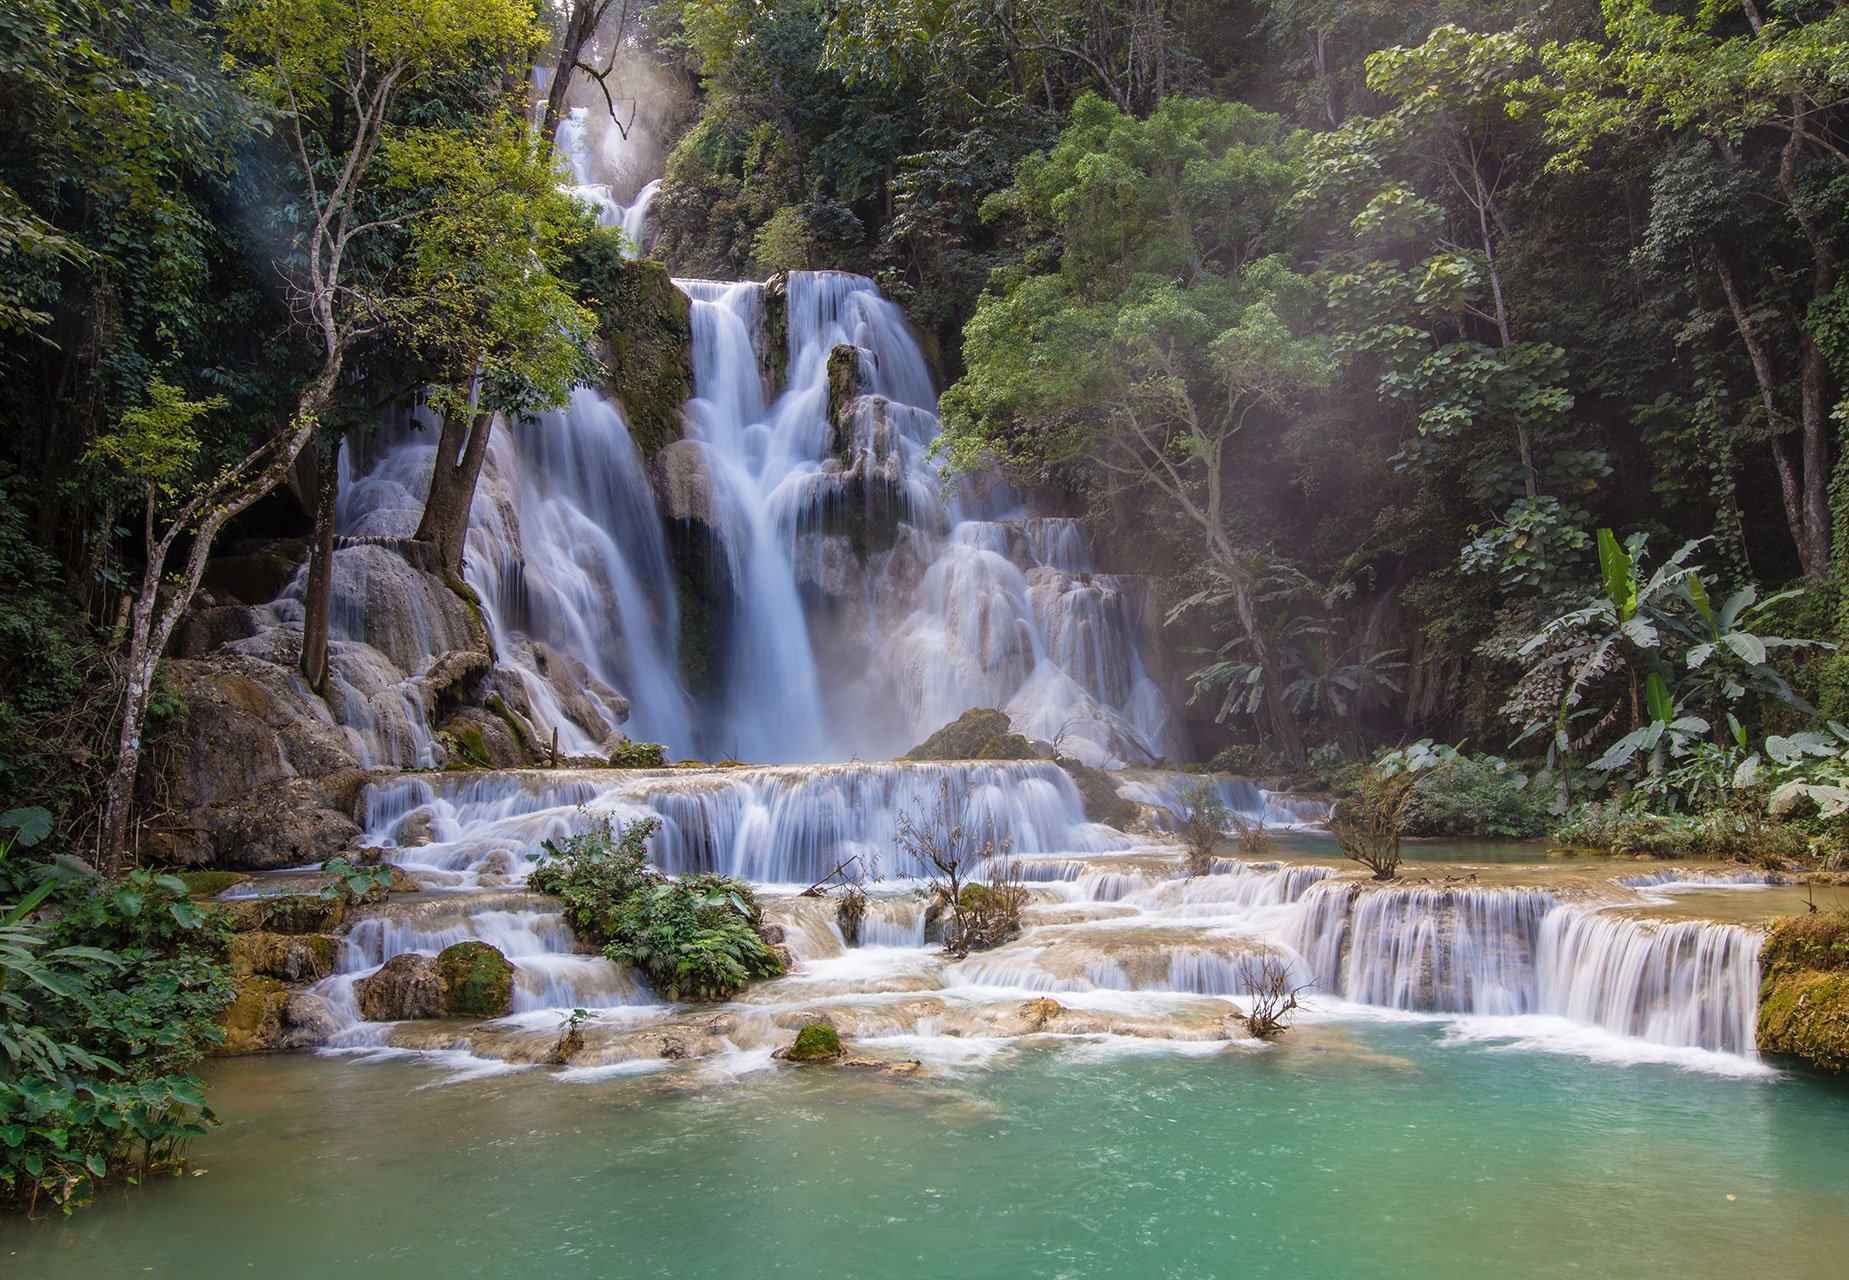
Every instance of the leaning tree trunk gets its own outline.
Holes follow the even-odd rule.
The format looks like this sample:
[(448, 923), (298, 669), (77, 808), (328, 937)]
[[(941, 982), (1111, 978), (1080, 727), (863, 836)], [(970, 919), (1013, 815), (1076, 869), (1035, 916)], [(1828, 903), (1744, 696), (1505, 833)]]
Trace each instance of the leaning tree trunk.
[(608, 4), (608, 0), (575, 0), (567, 22), (555, 73), (549, 86), (546, 106), (541, 128), (541, 136), (548, 141), (554, 137), (563, 112), (565, 99), (575, 72), (579, 67), (584, 50), (594, 37), (599, 23)]
[[(297, 414), (286, 430), (254, 450), (204, 492), (187, 503), (158, 541), (154, 537), (152, 503), (147, 514), (148, 556), (140, 588), (130, 613), (130, 642), (116, 759), (106, 794), (97, 863), (99, 873), (110, 878), (118, 872), (126, 846), (146, 713), (160, 659), (199, 586), (214, 539), (225, 524), (279, 485), (312, 435), (337, 383), (342, 363), (338, 349), (300, 398)], [(184, 570), (162, 598), (166, 560), (180, 538), (190, 532), (191, 539)]]
[(451, 578), (460, 579), (470, 509), (490, 438), (493, 418), (492, 412), (478, 411), (469, 414), (449, 413), (444, 416), (426, 504), (414, 538), (437, 547), (444, 572)]
[(318, 460), (317, 495), (306, 588), (300, 670), (316, 694), (325, 694), (329, 665), (329, 639), (336, 508), (339, 482), (338, 463), (344, 437), (336, 436), (330, 449)]

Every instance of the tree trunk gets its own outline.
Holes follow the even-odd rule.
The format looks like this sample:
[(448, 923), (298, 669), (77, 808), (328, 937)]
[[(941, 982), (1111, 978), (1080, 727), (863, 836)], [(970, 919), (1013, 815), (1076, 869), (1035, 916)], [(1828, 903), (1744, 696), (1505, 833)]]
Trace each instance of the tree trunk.
[(338, 466), (343, 437), (336, 436), (330, 450), (318, 460), (317, 495), (305, 598), (301, 670), (311, 688), (318, 694), (325, 694), (328, 673), (329, 635), (335, 518), (339, 483)]
[(605, 6), (593, 0), (575, 0), (565, 30), (555, 73), (549, 86), (545, 112), (541, 128), (542, 137), (549, 142), (555, 136), (569, 88), (585, 46), (591, 42)]
[(445, 574), (460, 579), (470, 509), (491, 433), (493, 413), (479, 410), (471, 414), (450, 413), (444, 416), (426, 504), (414, 539), (436, 545)]

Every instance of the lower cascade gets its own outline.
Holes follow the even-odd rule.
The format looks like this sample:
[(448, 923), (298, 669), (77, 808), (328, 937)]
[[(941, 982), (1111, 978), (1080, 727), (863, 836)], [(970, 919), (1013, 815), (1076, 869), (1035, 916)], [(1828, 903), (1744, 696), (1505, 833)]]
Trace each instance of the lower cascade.
[[(516, 971), (510, 1016), (465, 1033), (460, 1043), (487, 1057), (535, 1054), (553, 1035), (559, 1009), (583, 1008), (605, 1036), (587, 1055), (612, 1067), (654, 1052), (637, 1037), (675, 1024), (676, 1012), (624, 966), (579, 951), (556, 906), (521, 887), (543, 846), (596, 822), (659, 819), (649, 856), (665, 873), (722, 872), (756, 884), (793, 963), (787, 976), (741, 993), (731, 1043), (775, 1038), (781, 1010), (821, 1008), (862, 1037), (1008, 1034), (1020, 1001), (1050, 994), (1130, 1034), (1225, 1037), (1218, 1014), (1192, 1000), (1248, 999), (1267, 959), (1282, 965), (1316, 1016), (1348, 1017), (1365, 1010), (1490, 1020), (1486, 1034), (1547, 1038), (1547, 1027), (1575, 1027), (1664, 1052), (1700, 1051), (1752, 1067), (1760, 935), (1738, 926), (1627, 915), (1657, 883), (1565, 897), (1541, 888), (1372, 883), (1323, 862), (1216, 857), (1208, 874), (1184, 878), (1153, 806), (1151, 835), (1131, 835), (1087, 821), (1083, 801), (1065, 770), (1046, 762), (972, 762), (609, 772), (573, 770), (417, 777), (371, 787), (363, 799), (368, 841), (427, 889), (408, 903), (367, 910), (347, 933), (336, 973), (313, 988), (336, 1022), (331, 1044), (430, 1047), (416, 1024), (363, 1021), (354, 987), (396, 956), (435, 954), (469, 939), (497, 947)], [(919, 886), (927, 869), (893, 855), (901, 815), (920, 812), (947, 785), (969, 796), (969, 821), (992, 833), (1028, 896), (1022, 935), (1001, 947), (954, 961), (937, 948)], [(830, 900), (800, 892), (857, 857), (878, 871), (856, 946), (849, 944)], [(1286, 801), (1245, 783), (1227, 786), (1245, 819), (1277, 821)], [(1167, 782), (1156, 774), (1122, 781), (1123, 791), (1158, 796)]]

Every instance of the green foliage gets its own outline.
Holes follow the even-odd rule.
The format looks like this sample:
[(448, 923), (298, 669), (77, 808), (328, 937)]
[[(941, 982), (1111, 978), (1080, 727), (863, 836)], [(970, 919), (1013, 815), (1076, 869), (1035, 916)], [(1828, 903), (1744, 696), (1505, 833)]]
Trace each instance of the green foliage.
[(1537, 795), (1528, 778), (1497, 757), (1460, 757), (1447, 768), (1423, 776), (1409, 798), (1403, 815), (1405, 835), (1414, 836), (1465, 836), (1499, 838), (1529, 838), (1547, 834), (1553, 820), (1546, 810), (1547, 796)]
[(661, 744), (624, 740), (611, 750), (609, 760), (613, 766), (624, 768), (660, 768), (666, 765), (666, 750)]
[(530, 886), (563, 899), (566, 918), (578, 935), (600, 945), (613, 961), (637, 965), (657, 991), (670, 1000), (718, 1000), (727, 998), (756, 978), (778, 976), (783, 964), (756, 931), (761, 915), (754, 893), (743, 882), (712, 874), (663, 877), (649, 863), (645, 842), (660, 826), (654, 819), (629, 823), (617, 834), (608, 823), (574, 835), (562, 845), (546, 841), (547, 858), (532, 869)]
[(323, 864), (322, 871), (333, 879), (320, 890), (318, 895), (321, 899), (346, 904), (362, 900), (381, 890), (389, 890), (394, 880), (393, 868), (388, 864), (357, 865), (342, 857), (336, 857)]
[(233, 996), (226, 955), (231, 934), (221, 912), (194, 903), (179, 880), (139, 870), (112, 884), (66, 867), (32, 867), (15, 859), (10, 838), (0, 843), (0, 1200), (28, 1205), (44, 1197), (67, 1212), (91, 1198), (99, 1182), (133, 1167), (143, 1172), (172, 1164), (190, 1140), (217, 1123), (205, 1103), (203, 1083), (188, 1072), (222, 1036), (214, 1021)]

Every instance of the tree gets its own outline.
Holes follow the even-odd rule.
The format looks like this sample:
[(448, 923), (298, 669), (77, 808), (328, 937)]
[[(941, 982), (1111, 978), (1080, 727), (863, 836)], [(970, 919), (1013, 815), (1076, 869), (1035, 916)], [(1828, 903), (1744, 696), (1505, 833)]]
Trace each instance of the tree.
[[(130, 616), (124, 693), (115, 767), (106, 798), (98, 866), (113, 876), (126, 846), (145, 715), (160, 657), (199, 584), (212, 542), (225, 524), (281, 482), (335, 398), (353, 344), (387, 322), (391, 261), (378, 242), (415, 224), (420, 214), (418, 192), (399, 189), (388, 203), (389, 174), (380, 157), (402, 126), (395, 114), (405, 93), (427, 76), (473, 67), (490, 73), (484, 80), (518, 85), (538, 38), (529, 10), (512, 0), (410, 0), (378, 10), (349, 0), (261, 0), (234, 10), (229, 17), (229, 43), (244, 58), (248, 88), (272, 113), (297, 167), (290, 178), (301, 210), (291, 257), (277, 264), (289, 281), (293, 308), (306, 335), (319, 347), (319, 365), (300, 389), (291, 415), (278, 430), (181, 502), (167, 530), (148, 547), (146, 568)], [(167, 559), (183, 537), (188, 541), (184, 568), (164, 592)]]
[(1330, 377), (1324, 344), (1286, 319), (1307, 313), (1308, 285), (1278, 258), (1264, 255), (1280, 196), (1294, 183), (1293, 142), (1276, 120), (1244, 107), (1170, 97), (1143, 122), (1088, 94), (1052, 153), (1022, 162), (1014, 189), (990, 201), (993, 214), (1014, 213), (1030, 235), (1043, 229), (1056, 238), (1057, 257), (981, 303), (964, 332), (968, 374), (943, 396), (947, 448), (963, 467), (997, 464), (1038, 476), (1057, 466), (1081, 465), (1104, 489), (1155, 494), (1186, 523), (1215, 592), (1230, 604), (1261, 673), (1270, 727), (1287, 758), (1302, 759), (1302, 737), (1284, 697), (1284, 671), (1261, 614), (1260, 586), (1270, 554), (1236, 530), (1229, 483), (1262, 424), (1273, 426)]
[[(576, 75), (582, 73), (598, 85), (611, 118), (626, 135), (628, 126), (621, 123), (608, 81), (614, 71), (616, 58), (624, 41), (631, 12), (631, 0), (573, 0), (565, 25), (547, 96), (540, 132), (542, 139), (549, 140), (554, 137), (561, 119), (565, 100)], [(605, 34), (611, 49), (608, 65), (599, 70), (590, 52), (613, 10), (616, 14), (613, 28)]]
[[(1542, 52), (1551, 78), (1546, 118), (1558, 152), (1551, 163), (1562, 170), (1583, 167), (1595, 143), (1606, 136), (1655, 130), (1698, 133), (1731, 162), (1760, 135), (1779, 136), (1775, 169), (1784, 212), (1800, 233), (1809, 259), (1809, 287), (1798, 334), (1797, 412), (1765, 332), (1766, 317), (1751, 297), (1731, 256), (1711, 242), (1704, 247), (1751, 365), (1770, 436), (1788, 523), (1805, 575), (1820, 580), (1831, 572), (1831, 381), (1846, 370), (1832, 370), (1827, 332), (1841, 324), (1849, 299), (1837, 296), (1843, 202), (1840, 190), (1849, 159), (1841, 118), (1849, 93), (1841, 68), (1849, 61), (1849, 15), (1841, 5), (1788, 0), (1720, 0), (1672, 6), (1668, 12), (1644, 0), (1605, 0), (1606, 44), (1584, 41), (1547, 45)], [(1794, 426), (1800, 441), (1794, 457), (1789, 438)]]

